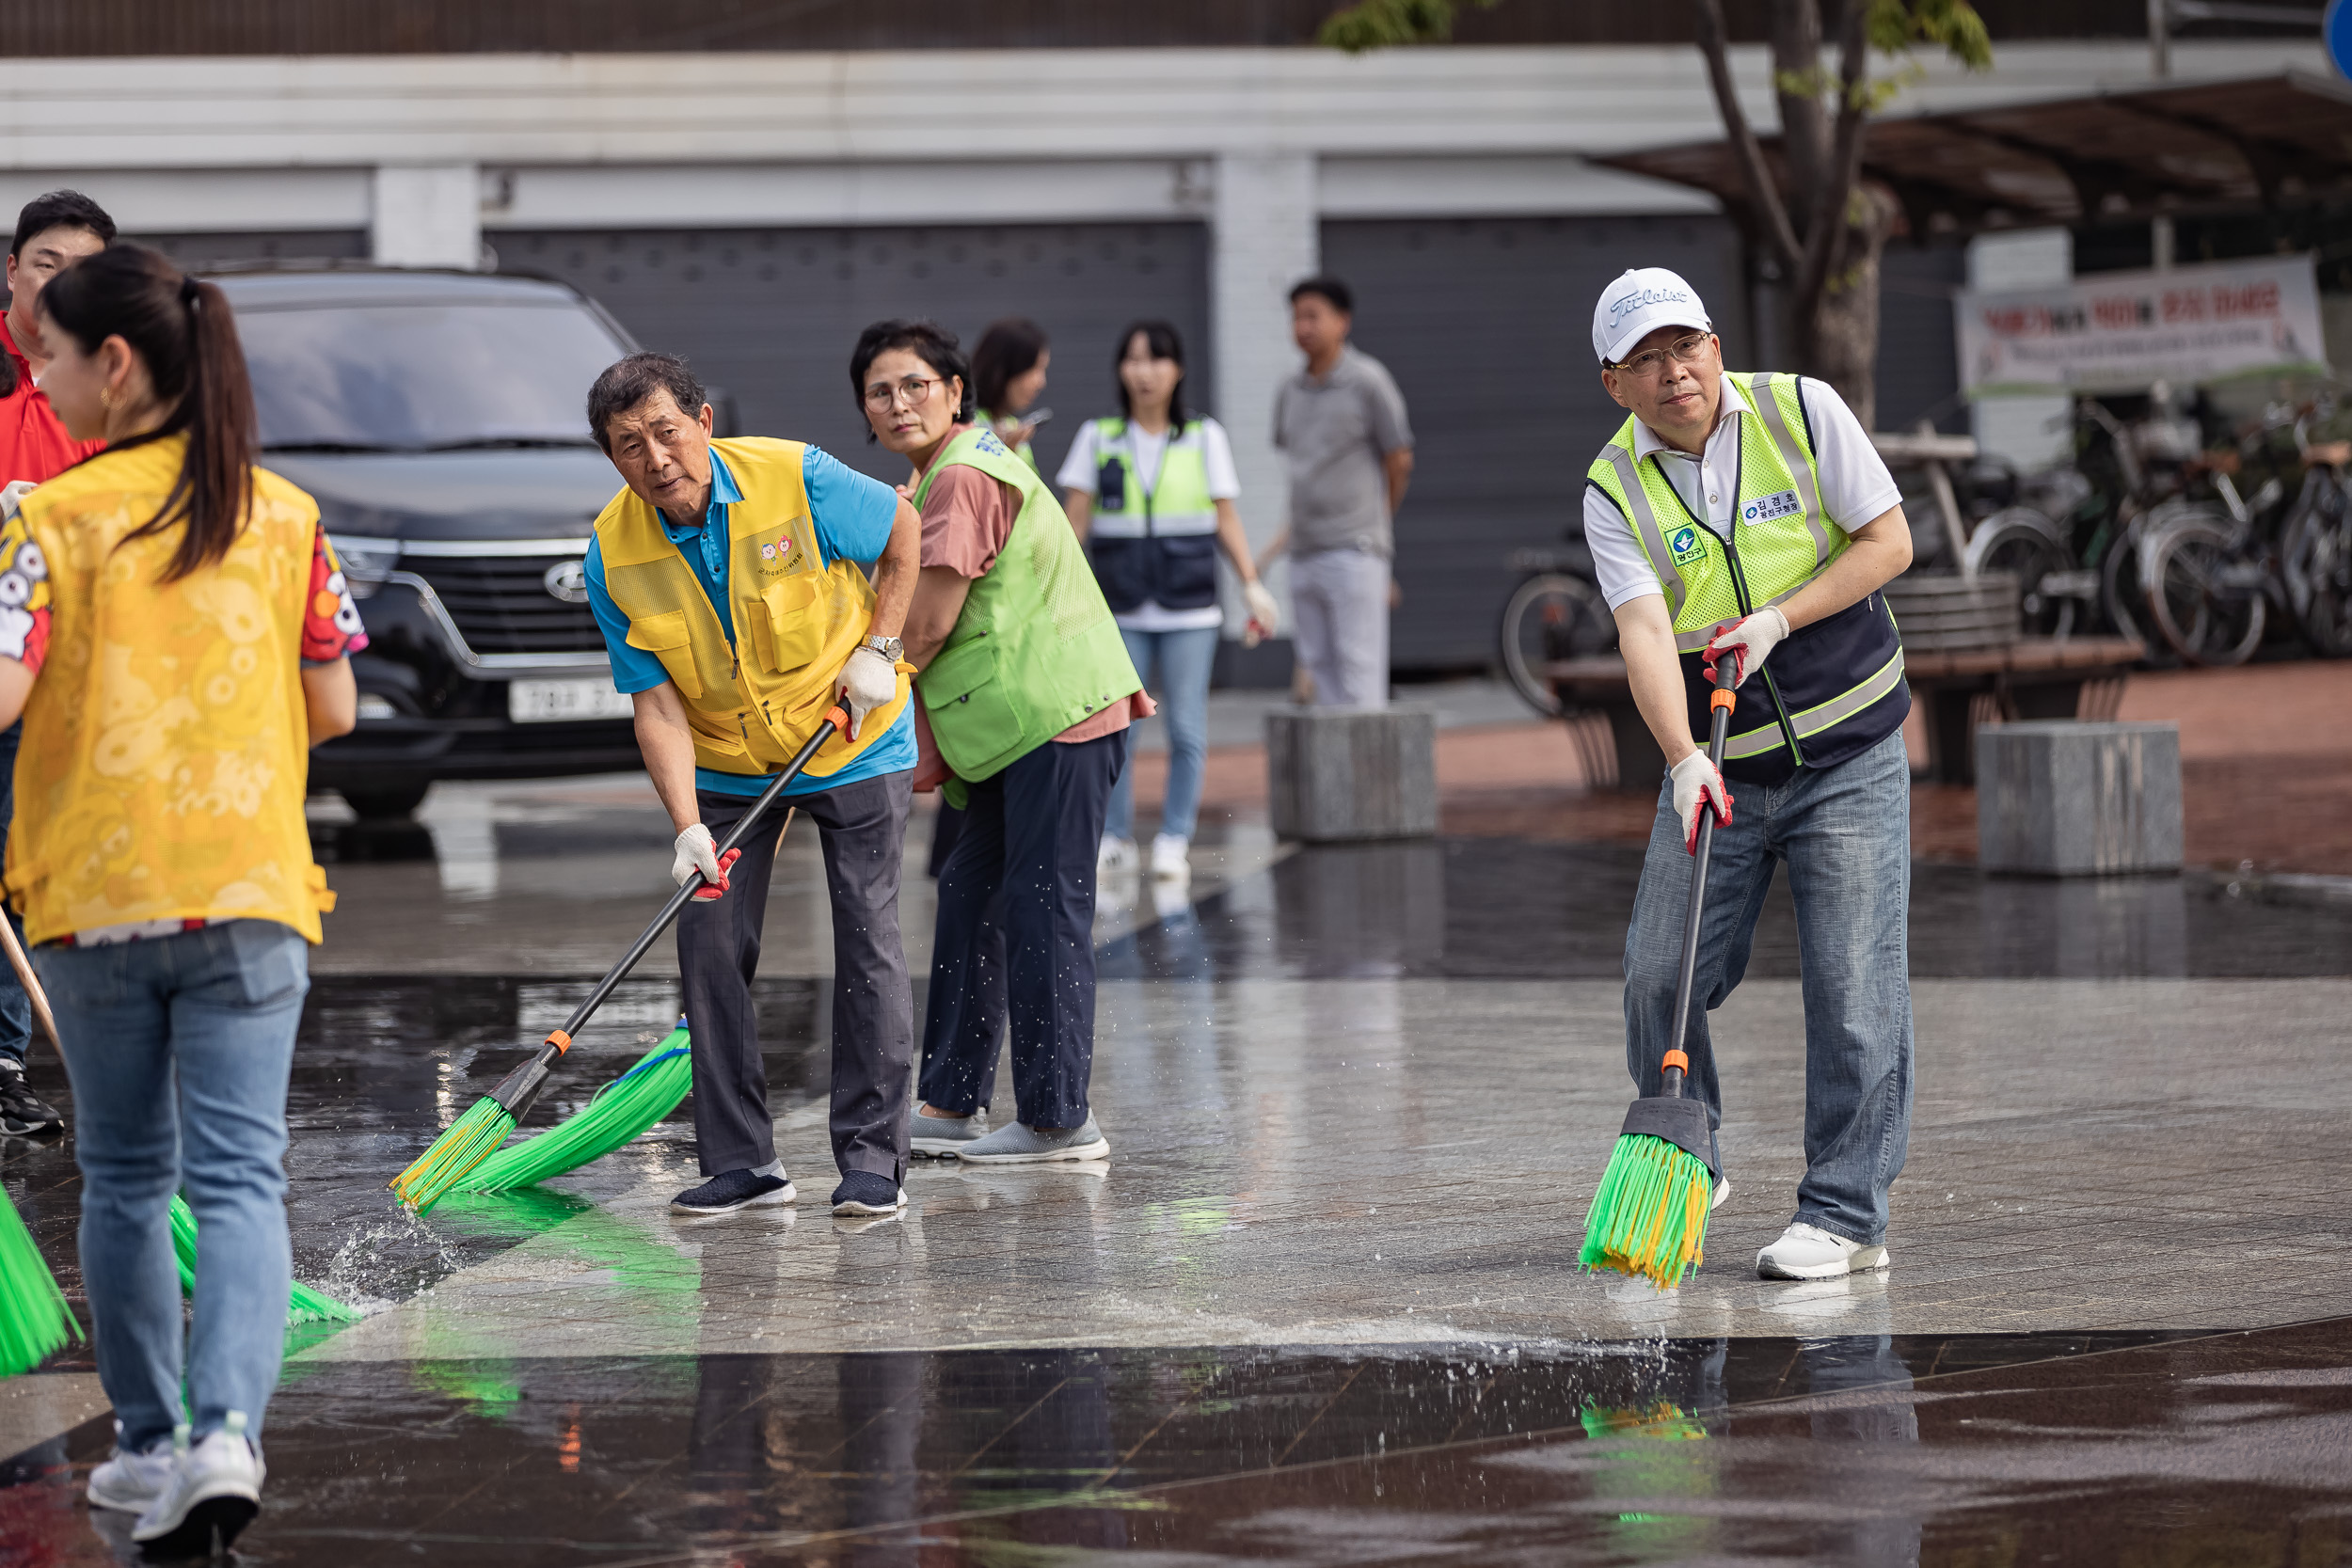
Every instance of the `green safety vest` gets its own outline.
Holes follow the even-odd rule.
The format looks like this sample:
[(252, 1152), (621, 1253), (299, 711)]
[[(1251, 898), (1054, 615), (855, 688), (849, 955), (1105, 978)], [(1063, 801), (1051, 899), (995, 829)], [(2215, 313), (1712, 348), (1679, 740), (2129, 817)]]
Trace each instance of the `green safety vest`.
[(1148, 601), (1168, 610), (1201, 610), (1217, 603), (1216, 566), (1216, 506), (1209, 492), (1202, 423), (1196, 420), (1168, 434), (1157, 472), (1145, 481), (1129, 421), (1120, 417), (1096, 420), (1097, 486), (1088, 545), (1096, 574), (1111, 610), (1121, 614), (1136, 610)]
[[(1735, 521), (1730, 538), (1720, 536), (1682, 500), (1655, 452), (1645, 462), (1634, 457), (1636, 420), (1630, 416), (1591, 466), (1587, 476), (1626, 519), (1663, 590), (1684, 673), (1694, 737), (1707, 734), (1708, 689), (1700, 655), (1719, 626), (1791, 597), (1845, 551), (1850, 536), (1823, 511), (1810, 430), (1797, 377), (1789, 374), (1725, 372), (1721, 385), (1740, 425)], [(1725, 775), (1756, 783), (1779, 783), (1800, 767), (1825, 768), (1848, 759), (1899, 729), (1909, 708), (1899, 636), (1883, 594), (1874, 593), (1853, 606), (1795, 632), (1775, 649), (1765, 668), (1740, 687), (1725, 753)]]
[(1143, 689), (1115, 622), (1089, 573), (1076, 536), (1049, 485), (989, 430), (971, 426), (953, 435), (912, 498), (918, 510), (940, 471), (954, 465), (973, 467), (1021, 493), (1022, 505), (1008, 539), (988, 571), (974, 581), (946, 644), (915, 681), (940, 754), (961, 781), (983, 782), (1067, 729)]
[[(1025, 441), (1017, 447), (1009, 449), (1034, 470), (1038, 466), (1032, 443)], [(975, 407), (974, 421), (983, 428), (993, 430), (999, 416), (988, 410)]]

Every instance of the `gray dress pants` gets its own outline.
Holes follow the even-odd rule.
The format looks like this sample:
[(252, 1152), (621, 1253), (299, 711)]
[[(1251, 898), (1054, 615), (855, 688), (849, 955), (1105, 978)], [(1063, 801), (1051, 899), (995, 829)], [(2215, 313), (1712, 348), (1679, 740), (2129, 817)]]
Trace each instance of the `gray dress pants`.
[[(834, 944), (831, 1132), (835, 1165), (902, 1180), (907, 1161), (913, 1055), (912, 995), (900, 936), (898, 893), (913, 773), (910, 768), (779, 801), (742, 848), (723, 898), (689, 903), (678, 923), (678, 956), (691, 1049), (694, 1117), (700, 1167), (705, 1176), (765, 1166), (776, 1160), (751, 983), (757, 966), (768, 893), (787, 803), (818, 828), (826, 866)], [(723, 839), (751, 806), (753, 798), (697, 791), (702, 818), (715, 839)]]

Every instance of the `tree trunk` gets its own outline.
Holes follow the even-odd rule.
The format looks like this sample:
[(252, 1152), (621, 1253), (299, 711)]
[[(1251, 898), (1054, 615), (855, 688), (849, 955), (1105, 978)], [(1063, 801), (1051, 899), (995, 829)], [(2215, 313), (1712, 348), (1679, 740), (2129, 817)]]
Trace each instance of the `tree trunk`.
[(1855, 192), (1851, 210), (1865, 221), (1852, 225), (1846, 238), (1846, 265), (1829, 280), (1808, 324), (1803, 317), (1804, 302), (1795, 302), (1799, 313), (1794, 339), (1804, 360), (1804, 372), (1835, 387), (1867, 432), (1875, 427), (1875, 362), (1880, 332), (1880, 272), (1882, 252), (1899, 208), (1889, 192), (1868, 183)]

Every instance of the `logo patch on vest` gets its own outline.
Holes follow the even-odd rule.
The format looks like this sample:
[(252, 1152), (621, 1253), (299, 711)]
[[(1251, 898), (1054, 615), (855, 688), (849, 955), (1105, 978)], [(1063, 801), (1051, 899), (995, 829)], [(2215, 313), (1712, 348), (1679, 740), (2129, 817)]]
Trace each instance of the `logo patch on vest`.
[(1668, 541), (1676, 564), (1683, 564), (1705, 556), (1705, 546), (1695, 528), (1686, 526), (1677, 531)]
[(1802, 513), (1802, 506), (1794, 490), (1784, 490), (1751, 501), (1741, 510), (1741, 520), (1748, 522), (1768, 521)]
[(787, 574), (803, 569), (806, 564), (806, 559), (795, 538), (787, 533), (774, 540), (762, 542), (758, 545), (759, 571), (763, 577)]

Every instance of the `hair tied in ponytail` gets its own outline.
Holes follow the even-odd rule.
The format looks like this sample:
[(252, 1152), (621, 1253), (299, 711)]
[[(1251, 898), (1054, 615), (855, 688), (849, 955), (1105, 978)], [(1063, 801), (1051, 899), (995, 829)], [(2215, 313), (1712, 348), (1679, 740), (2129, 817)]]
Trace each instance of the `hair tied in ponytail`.
[(181, 301), (192, 309), (197, 309), (200, 301), (201, 284), (195, 277), (187, 276), (183, 278), (179, 293)]

